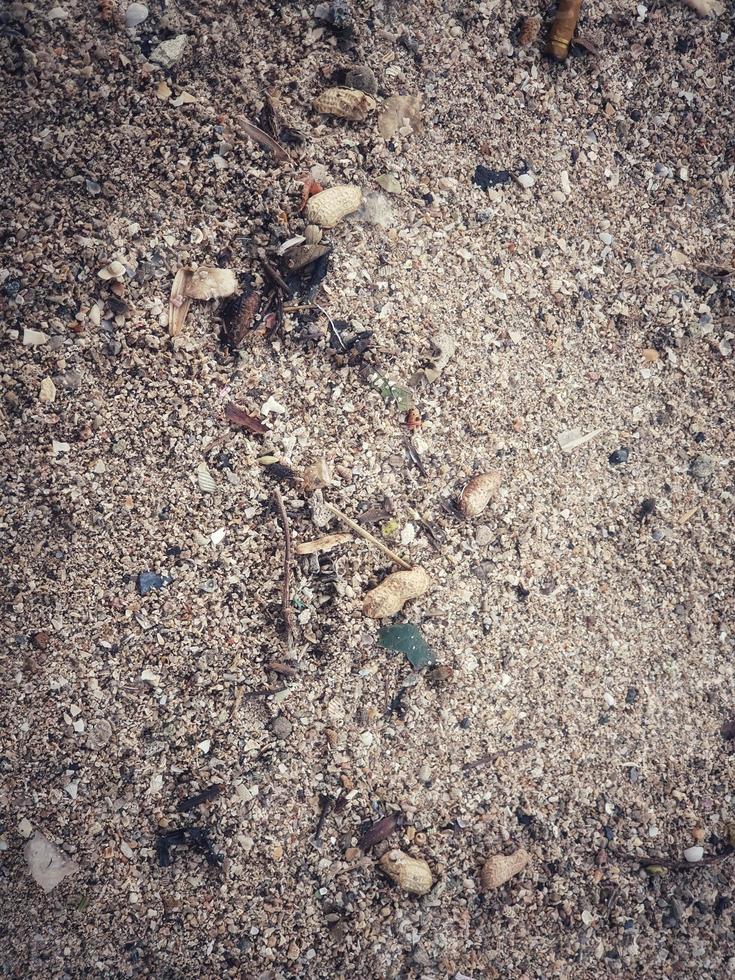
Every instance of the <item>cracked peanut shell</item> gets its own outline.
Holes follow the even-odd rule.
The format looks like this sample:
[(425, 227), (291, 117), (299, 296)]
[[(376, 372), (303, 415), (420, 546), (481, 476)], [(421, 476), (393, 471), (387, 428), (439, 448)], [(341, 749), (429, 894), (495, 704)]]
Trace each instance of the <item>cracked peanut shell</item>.
[(495, 496), (501, 482), (501, 476), (499, 471), (491, 471), (476, 476), (469, 480), (458, 499), (458, 508), (465, 517), (472, 518), (480, 515), (485, 509), (491, 498)]
[(480, 872), (480, 883), (483, 891), (487, 891), (497, 889), (525, 868), (531, 859), (526, 849), (520, 848), (511, 855), (494, 855), (487, 859)]
[(389, 575), (376, 587), (367, 593), (363, 602), (363, 613), (370, 618), (377, 619), (391, 616), (398, 612), (408, 600), (419, 597), (427, 591), (431, 585), (431, 580), (425, 571), (419, 566), (406, 571), (395, 572)]
[(428, 862), (415, 858), (396, 848), (385, 853), (379, 860), (379, 864), (383, 871), (403, 890), (412, 894), (421, 895), (427, 894), (433, 884), (433, 878)]
[(374, 98), (365, 92), (355, 88), (339, 87), (333, 87), (324, 91), (314, 102), (314, 109), (321, 113), (353, 121), (363, 121), (376, 107), (376, 102)]

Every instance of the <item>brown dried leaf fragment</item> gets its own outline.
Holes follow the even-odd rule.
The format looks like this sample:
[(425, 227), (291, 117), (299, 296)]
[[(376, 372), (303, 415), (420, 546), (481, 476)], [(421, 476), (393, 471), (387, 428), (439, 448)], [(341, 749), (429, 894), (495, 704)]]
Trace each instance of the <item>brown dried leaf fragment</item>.
[(291, 158), (283, 146), (261, 129), (253, 124), (243, 117), (237, 118), (237, 124), (242, 132), (255, 142), (271, 151), (275, 158), (280, 161), (289, 161)]
[(262, 435), (267, 433), (267, 429), (260, 420), (248, 414), (234, 403), (230, 401), (225, 408), (225, 415), (230, 422), (256, 435)]
[(358, 842), (358, 847), (364, 851), (368, 850), (375, 845), (385, 840), (403, 826), (404, 821), (403, 814), (399, 813), (391, 813), (372, 824), (365, 833), (363, 833)]
[(190, 269), (180, 269), (175, 276), (170, 295), (169, 310), (169, 320), (168, 327), (170, 336), (175, 337), (181, 333), (192, 300), (185, 294), (191, 277)]
[(300, 246), (296, 246), (288, 250), (285, 254), (283, 260), (283, 265), (287, 271), (292, 272), (298, 271), (306, 266), (331, 252), (331, 247), (326, 245), (316, 244), (308, 244)]
[(354, 540), (351, 534), (344, 532), (336, 532), (338, 533), (329, 534), (314, 540), (297, 544), (294, 548), (295, 555), (308, 555), (327, 552), (340, 545)]
[(224, 324), (223, 339), (231, 349), (236, 350), (241, 346), (252, 329), (253, 323), (261, 304), (261, 295), (253, 289), (246, 289), (239, 295), (231, 299), (223, 306), (222, 317)]

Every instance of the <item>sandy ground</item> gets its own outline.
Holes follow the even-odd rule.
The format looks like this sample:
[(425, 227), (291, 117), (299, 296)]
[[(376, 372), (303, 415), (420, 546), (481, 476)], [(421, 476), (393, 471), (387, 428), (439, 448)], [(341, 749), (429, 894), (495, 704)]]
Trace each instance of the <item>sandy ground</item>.
[[(733, 206), (732, 21), (726, 13), (701, 20), (680, 3), (586, 4), (581, 30), (600, 50), (557, 67), (516, 42), (521, 9), (504, 3), (355, 3), (355, 43), (344, 45), (300, 3), (151, 4), (149, 18), (134, 30), (101, 19), (93, 3), (13, 3), (3, 9), (2, 310), (5, 639), (2, 759), (2, 975), (10, 977), (425, 977), (725, 977), (733, 974), (732, 745), (720, 732), (733, 712)], [(237, 356), (220, 346), (216, 304), (195, 303), (177, 340), (167, 336), (168, 298), (174, 274), (184, 263), (219, 263), (262, 284), (261, 258), (302, 228), (299, 179), (312, 168), (322, 179), (382, 193), (375, 178), (392, 173), (401, 185), (385, 228), (353, 215), (330, 233), (334, 259), (316, 301), (352, 329), (374, 332), (363, 365), (335, 355), (324, 318), (289, 316), (280, 337), (253, 331)], [(270, 502), (275, 480), (258, 460), (269, 455), (299, 468), (325, 457), (336, 469), (324, 497), (352, 516), (374, 507), (393, 515), (370, 530), (433, 578), (434, 587), (393, 619), (418, 624), (445, 669), (413, 673), (404, 657), (377, 646), (377, 623), (361, 615), (362, 596), (394, 566), (362, 540), (293, 565), (292, 588), (300, 636), (290, 652), (279, 629), (283, 536)], [(361, 62), (375, 71), (380, 106), (393, 93), (422, 96), (424, 130), (381, 139), (375, 117), (353, 123), (314, 114), (310, 105), (339, 70)], [(368, 383), (370, 364), (401, 385), (432, 358), (432, 338), (451, 334), (457, 349), (438, 379), (414, 392), (423, 424), (414, 437), (427, 477), (408, 460), (401, 414)], [(279, 93), (283, 122), (305, 135), (282, 166), (238, 131), (237, 116), (257, 119), (267, 90)], [(394, 846), (429, 862), (435, 885), (424, 898), (402, 892), (378, 869), (377, 856)], [(23, 850), (35, 833), (54, 843), (78, 868), (46, 895), (29, 874)], [(500, 469), (502, 490), (481, 517), (461, 523), (445, 508), (470, 476)], [(529, 866), (499, 890), (481, 893), (478, 874), (485, 858), (525, 847)], [(281, 484), (295, 542), (323, 535), (304, 490)], [(162, 832), (202, 827), (221, 861), (181, 845), (162, 868), (155, 845)], [(367, 854), (355, 847), (363, 829), (385, 813), (402, 813), (405, 825)], [(486, 192), (472, 183), (476, 165), (536, 177), (528, 190), (513, 180)], [(687, 870), (646, 871), (648, 854), (677, 862), (698, 842), (713, 863)], [(263, 419), (270, 431), (259, 439), (231, 426), (223, 414), (230, 400)], [(184, 56), (168, 70), (149, 60), (161, 39), (186, 34)], [(136, 577), (146, 569), (172, 578), (165, 588), (140, 596)], [(178, 802), (215, 783), (220, 796), (182, 814)], [(127, 267), (116, 295), (97, 272), (114, 259)], [(564, 453), (558, 434), (577, 429), (594, 438)], [(205, 462), (216, 488), (205, 494), (196, 479)], [(47, 335), (39, 346), (22, 343), (26, 327)], [(41, 400), (43, 379), (52, 378), (55, 400)]]

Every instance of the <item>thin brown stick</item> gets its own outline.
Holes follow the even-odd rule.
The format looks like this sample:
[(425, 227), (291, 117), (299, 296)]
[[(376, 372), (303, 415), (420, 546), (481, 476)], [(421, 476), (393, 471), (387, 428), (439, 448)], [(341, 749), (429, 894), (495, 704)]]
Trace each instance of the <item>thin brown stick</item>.
[(639, 864), (643, 868), (658, 867), (668, 870), (693, 870), (723, 862), (735, 854), (735, 848), (731, 847), (719, 854), (707, 857), (695, 862), (682, 861), (661, 856), (642, 856), (620, 854), (616, 852), (610, 852), (616, 857), (627, 862)]
[(396, 564), (405, 570), (409, 570), (413, 567), (402, 559), (402, 558), (392, 551), (373, 535), (358, 524), (337, 508), (325, 501), (325, 508), (346, 525), (357, 535), (370, 543), (382, 552)]
[(274, 488), (273, 497), (277, 507), (282, 527), (284, 539), (284, 565), (282, 595), (282, 609), (287, 645), (289, 649), (293, 646), (294, 627), (292, 610), (290, 600), (290, 568), (292, 560), (292, 549), (290, 529), (283, 499), (278, 488)]
[(493, 762), (500, 757), (525, 751), (535, 747), (535, 741), (528, 741), (506, 749), (487, 754), (472, 762), (466, 763), (463, 767), (464, 771), (470, 771)]

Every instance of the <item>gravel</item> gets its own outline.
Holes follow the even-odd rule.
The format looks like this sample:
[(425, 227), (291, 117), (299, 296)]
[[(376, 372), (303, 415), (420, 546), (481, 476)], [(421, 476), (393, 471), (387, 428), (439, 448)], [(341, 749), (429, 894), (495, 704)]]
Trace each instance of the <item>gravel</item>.
[[(720, 731), (733, 712), (733, 293), (731, 12), (701, 19), (685, 6), (585, 3), (581, 29), (601, 51), (557, 66), (516, 42), (519, 10), (494, 4), (329, 4), (322, 22), (303, 4), (155, 5), (133, 31), (116, 6), (109, 21), (75, 0), (57, 11), (19, 0), (0, 14), (3, 75), (2, 396), (5, 687), (3, 729), (4, 974), (19, 977), (114, 976), (319, 977), (726, 976), (732, 969), (733, 861), (725, 859), (691, 870), (648, 873), (640, 862), (659, 855), (675, 862), (694, 844), (714, 858), (732, 837), (733, 744)], [(324, 314), (289, 313), (280, 336), (253, 330), (237, 356), (220, 346), (215, 304), (194, 301), (180, 337), (167, 334), (172, 277), (188, 263), (225, 267), (262, 289), (262, 256), (303, 231), (300, 178), (310, 172), (323, 184), (363, 187), (368, 203), (325, 236), (335, 249), (316, 302), (344, 332), (373, 333), (365, 358), (341, 353)], [(417, 623), (439, 663), (427, 675), (376, 644), (379, 625), (361, 616), (363, 596), (393, 568), (362, 540), (293, 561), (290, 585), (299, 632), (291, 650), (280, 633), (283, 532), (271, 508), (274, 477), (258, 460), (274, 459), (301, 469), (326, 458), (336, 475), (322, 498), (354, 518), (365, 507), (383, 515), (367, 529), (429, 574), (434, 586), (395, 620)], [(421, 898), (399, 891), (377, 867), (383, 852), (354, 853), (363, 830), (389, 812), (405, 820), (383, 847), (427, 862), (435, 885)], [(312, 113), (313, 99), (355, 65), (368, 65), (377, 79), (378, 112), (361, 124)], [(437, 378), (413, 390), (421, 425), (410, 434), (427, 476), (409, 459), (401, 413), (384, 402), (371, 370), (400, 387), (434, 361), (437, 335), (450, 333), (457, 347)], [(281, 484), (294, 544), (344, 529), (298, 484)], [(277, 94), (292, 161), (278, 164), (240, 129), (240, 116), (257, 124), (267, 91)], [(502, 489), (477, 522), (459, 520), (450, 505), (473, 474), (501, 470)], [(24, 860), (30, 834), (40, 834), (74, 870), (45, 895)], [(522, 849), (531, 857), (524, 873), (482, 896), (478, 876), (486, 858)], [(255, 437), (227, 422), (229, 401), (263, 421), (269, 432)], [(477, 167), (535, 178), (482, 188), (472, 183)], [(216, 783), (222, 792), (184, 815), (176, 804)], [(380, 107), (395, 95), (394, 110), (389, 139), (380, 138)], [(139, 572), (150, 570), (169, 584), (138, 595)], [(156, 840), (174, 840), (171, 865), (160, 867)], [(388, 200), (375, 181), (387, 173), (401, 186)], [(43, 378), (54, 379), (55, 400), (39, 399)], [(563, 452), (557, 434), (577, 432), (582, 439)], [(623, 445), (631, 450), (626, 466), (607, 463)], [(199, 489), (204, 463), (213, 489)]]

